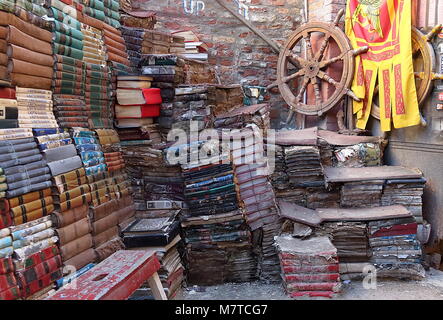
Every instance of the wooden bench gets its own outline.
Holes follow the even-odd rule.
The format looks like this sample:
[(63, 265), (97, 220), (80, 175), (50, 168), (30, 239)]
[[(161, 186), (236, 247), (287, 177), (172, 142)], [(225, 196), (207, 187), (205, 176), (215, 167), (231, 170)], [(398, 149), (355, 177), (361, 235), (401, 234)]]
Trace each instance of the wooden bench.
[(47, 300), (126, 300), (147, 280), (156, 300), (167, 300), (164, 290), (157, 272), (160, 268), (160, 263), (156, 256), (156, 252), (153, 250), (133, 251), (123, 250), (115, 253), (81, 276), (65, 286), (46, 299)]

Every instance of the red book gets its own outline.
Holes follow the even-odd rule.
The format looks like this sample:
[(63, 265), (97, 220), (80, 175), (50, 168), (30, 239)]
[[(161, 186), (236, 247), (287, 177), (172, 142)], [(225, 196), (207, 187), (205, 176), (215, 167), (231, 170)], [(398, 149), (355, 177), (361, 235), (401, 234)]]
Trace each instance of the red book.
[(0, 99), (16, 99), (15, 89), (11, 88), (0, 88)]
[(338, 274), (287, 274), (289, 275), (284, 275), (285, 280), (287, 283), (294, 282), (311, 283), (311, 282), (315, 283), (322, 282), (336, 282), (340, 280), (340, 275)]
[(10, 273), (6, 274), (0, 275), (0, 287), (3, 290), (15, 287), (17, 284), (16, 277), (15, 279), (14, 273)]
[(20, 290), (21, 289), (17, 286), (1, 291), (0, 292), (0, 300), (14, 300), (19, 299), (21, 295)]
[(14, 271), (14, 267), (12, 258), (8, 257), (10, 258), (4, 258), (0, 259), (0, 274), (6, 274)]
[(286, 274), (297, 273), (329, 273), (327, 272), (338, 273), (339, 271), (339, 265), (337, 264), (331, 264), (331, 265), (309, 266), (301, 265), (303, 266), (284, 266), (282, 271)]
[(321, 297), (332, 298), (334, 293), (335, 292), (327, 291), (300, 291), (296, 292), (289, 293), (290, 298), (295, 298), (304, 296), (315, 297)]
[(157, 88), (150, 88), (148, 89), (142, 89), (143, 95), (147, 104), (154, 105), (158, 105), (162, 104), (161, 89)]
[(417, 227), (418, 227), (417, 223), (410, 223), (412, 224), (396, 225), (395, 225), (391, 227), (381, 228), (376, 232), (369, 237), (371, 238), (390, 236), (407, 235), (413, 234), (417, 234)]

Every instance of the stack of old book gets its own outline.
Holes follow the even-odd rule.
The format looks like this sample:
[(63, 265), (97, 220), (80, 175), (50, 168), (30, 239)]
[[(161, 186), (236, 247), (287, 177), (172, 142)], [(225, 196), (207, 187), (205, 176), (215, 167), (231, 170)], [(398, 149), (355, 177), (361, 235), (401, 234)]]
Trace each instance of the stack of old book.
[(92, 228), (93, 242), (98, 261), (102, 261), (115, 252), (125, 248), (119, 236), (119, 231), (118, 227), (119, 221), (119, 216), (118, 199), (114, 199), (100, 205), (92, 207), (90, 215), (92, 224)]
[(154, 77), (153, 78), (154, 83), (168, 83), (177, 85), (182, 84), (190, 85), (199, 84), (216, 84), (215, 71), (208, 63), (201, 62), (172, 55), (164, 54), (147, 54), (142, 56), (138, 65), (140, 68), (143, 75)]
[[(350, 266), (358, 264), (367, 264), (372, 256), (371, 248), (369, 247), (368, 232), (368, 227), (366, 222), (328, 222), (321, 225), (321, 230), (316, 231), (317, 236), (321, 234), (330, 237), (333, 245), (337, 248), (338, 256), (340, 260), (340, 264), (347, 264), (348, 270)], [(356, 275), (361, 276), (363, 273), (350, 272), (343, 272), (350, 277), (353, 273), (357, 273)]]
[(21, 297), (25, 299), (35, 299), (53, 289), (54, 282), (62, 276), (62, 261), (56, 243), (59, 239), (55, 234), (50, 217), (43, 217), (43, 218), (11, 228), (11, 236), (13, 241), (14, 251), (14, 255), (15, 275), (19, 284)]
[(58, 123), (61, 128), (83, 127), (87, 129), (88, 125), (89, 108), (86, 105), (84, 98), (84, 90), (86, 70), (83, 60), (83, 42), (84, 36), (81, 30), (81, 24), (77, 19), (78, 16), (76, 8), (60, 2), (52, 2), (47, 14), (54, 19), (53, 26), (53, 48), (54, 56), (53, 63), (54, 69), (52, 86), (54, 106), (54, 112), (57, 118)]
[(111, 109), (112, 99), (111, 73), (109, 67), (106, 66), (107, 62), (107, 54), (105, 45), (103, 39), (103, 23), (93, 18), (87, 18), (88, 24), (84, 23), (81, 24), (81, 30), (84, 37), (84, 54), (83, 59), (86, 71), (85, 76), (85, 98), (87, 107), (90, 109), (89, 120), (89, 128), (111, 128), (113, 120)]
[(53, 73), (52, 63), (48, 63), (52, 58), (52, 33), (35, 25), (25, 21), (14, 15), (6, 12), (1, 12), (0, 25), (7, 26), (7, 31), (6, 42), (8, 46), (7, 53), (9, 60), (7, 68), (7, 72), (12, 85), (21, 87), (47, 90), (51, 89)]
[(77, 151), (81, 158), (87, 175), (88, 176), (100, 173), (106, 171), (105, 159), (101, 150), (101, 147), (96, 137), (94, 132), (84, 129), (75, 128), (72, 134), (75, 145), (76, 145)]
[(381, 203), (383, 206), (396, 205), (401, 205), (407, 208), (413, 215), (418, 223), (423, 223), (422, 208), (423, 201), (422, 198), (426, 181), (423, 177), (416, 179), (408, 179), (386, 180), (381, 198)]
[(293, 298), (304, 296), (317, 297), (331, 297), (340, 291), (341, 287), (337, 250), (331, 242), (328, 237), (315, 237), (304, 240), (298, 239), (288, 235), (282, 235), (277, 238), (276, 243), (279, 253), (283, 283), (288, 295)]
[[(161, 266), (158, 272), (166, 294), (171, 300), (177, 293), (180, 288), (184, 278), (184, 270), (179, 253), (177, 249), (181, 244), (181, 238), (179, 234), (179, 223), (176, 219), (176, 215), (181, 211), (177, 210), (174, 215), (168, 217), (143, 219), (138, 219), (131, 224), (122, 231), (123, 237), (126, 247), (135, 250), (143, 250), (147, 249), (156, 250)], [(143, 286), (134, 296), (151, 296), (152, 294), (148, 286)]]
[(0, 109), (2, 113), (2, 119), (0, 119), (0, 128), (18, 128), (18, 108), (16, 98), (15, 89), (11, 88), (0, 88)]
[(111, 67), (117, 71), (117, 74), (113, 74), (116, 76), (122, 72), (129, 72), (132, 70), (129, 68), (130, 64), (129, 57), (126, 46), (125, 41), (122, 36), (122, 32), (119, 30), (109, 25), (104, 24), (104, 42), (107, 50), (108, 58), (107, 60), (110, 62)]
[(119, 1), (115, 0), (104, 0), (103, 2), (104, 6), (104, 10), (105, 16), (104, 22), (108, 25), (112, 26), (114, 28), (120, 28), (121, 26), (119, 19), (120, 21), (120, 12), (119, 14), (120, 5)]
[(212, 108), (212, 112), (215, 116), (232, 111), (232, 110), (243, 106), (244, 96), (243, 89), (241, 85), (220, 85), (212, 84), (208, 86), (208, 104), (213, 106)]
[[(0, 148), (4, 149), (5, 153), (0, 156), (1, 160), (1, 167), (5, 175), (7, 184), (6, 197), (9, 199), (22, 196), (31, 192), (51, 187), (51, 174), (33, 138), (25, 138), (21, 139), (0, 141)], [(26, 211), (26, 214), (14, 216), (13, 221), (18, 224), (36, 219), (46, 214), (50, 214), (51, 208), (40, 205), (34, 208), (33, 212)]]
[(252, 124), (256, 125), (259, 129), (263, 130), (269, 128), (270, 128), (270, 104), (258, 104), (260, 105), (244, 106), (240, 107), (230, 111), (218, 114), (215, 120), (214, 125), (215, 128), (221, 128), (242, 129), (245, 123)]
[(200, 41), (196, 34), (192, 31), (177, 31), (172, 33), (173, 37), (178, 37), (181, 39), (181, 43), (183, 43), (183, 47), (179, 47), (179, 51), (177, 52), (172, 45), (170, 52), (172, 53), (179, 53), (185, 57), (191, 59), (202, 60), (204, 61), (208, 59), (208, 46), (204, 43)]
[[(143, 140), (130, 140), (131, 144), (126, 145), (122, 145), (125, 162), (127, 167), (127, 171), (131, 179), (133, 191), (132, 193), (137, 213), (137, 215), (142, 215), (151, 216), (158, 213), (150, 210), (164, 210), (156, 205), (156, 201), (164, 201), (171, 205), (165, 209), (178, 209), (181, 207), (180, 202), (184, 200), (183, 193), (183, 179), (181, 176), (181, 171), (180, 166), (174, 165), (170, 165), (165, 161), (163, 151), (150, 147), (150, 144), (143, 144)], [(148, 201), (154, 201), (149, 209), (147, 200)]]
[(86, 105), (85, 100), (83, 95), (61, 94), (53, 94), (54, 109), (54, 113), (56, 117), (59, 127), (69, 129), (74, 127), (89, 128), (88, 119), (90, 112), (90, 107)]
[(8, 85), (10, 84), (9, 80), (8, 65), (7, 46), (7, 42), (6, 40), (8, 32), (7, 26), (0, 26), (0, 84), (4, 85)]
[(60, 244), (61, 253), (65, 266), (73, 266), (79, 268), (96, 259), (89, 249), (92, 247), (91, 225), (87, 216), (88, 210), (88, 206), (91, 201), (91, 188), (87, 183), (87, 179), (84, 168), (80, 168), (60, 175), (53, 178), (54, 183), (53, 194), (56, 204), (56, 210), (53, 217), (60, 240)]
[(69, 133), (60, 130), (61, 129), (34, 129), (34, 136), (38, 144), (40, 150), (51, 172), (52, 176), (54, 176), (68, 172), (82, 167), (82, 163), (78, 155), (75, 147)]
[(285, 163), (286, 163), (289, 180), (292, 186), (297, 187), (314, 187), (323, 186), (325, 182), (324, 181), (323, 168), (321, 163), (320, 154), (318, 147), (308, 146), (292, 146), (294, 147), (285, 148)]
[(134, 128), (152, 124), (153, 122), (153, 118), (160, 116), (160, 108), (162, 101), (160, 89), (156, 88), (150, 88), (152, 78), (141, 76), (119, 76), (117, 86), (117, 103), (115, 107), (115, 112), (117, 121), (117, 127), (122, 128)]
[(149, 30), (153, 30), (157, 21), (156, 12), (152, 11), (136, 11), (132, 10), (131, 0), (120, 0), (121, 18), (121, 23), (125, 26), (130, 27), (141, 28)]
[(52, 91), (18, 87), (16, 89), (16, 95), (18, 111), (18, 126), (24, 128), (57, 128), (58, 124), (53, 113)]
[(143, 32), (144, 29), (127, 27), (126, 26), (121, 28), (121, 33), (126, 45), (128, 56), (130, 62), (132, 67), (138, 67), (142, 54)]
[(422, 251), (420, 243), (417, 238), (417, 223), (414, 217), (407, 218), (373, 221), (369, 222), (369, 243), (373, 254), (371, 260), (377, 269), (377, 277), (386, 277), (410, 279), (423, 279), (425, 276), (425, 270), (421, 264), (422, 256)]
[(246, 282), (254, 280), (257, 276), (257, 262), (253, 252), (251, 233), (242, 215), (238, 210), (234, 210), (218, 214), (195, 216), (191, 215), (183, 219), (181, 224), (184, 232), (186, 247), (186, 262), (187, 280), (189, 284), (202, 285), (211, 285), (220, 284), (228, 282)]
[(376, 180), (374, 181), (369, 181), (349, 182), (343, 183), (340, 191), (341, 205), (343, 207), (377, 207), (381, 205), (381, 198), (383, 189), (384, 181), (382, 180)]
[(96, 131), (99, 141), (101, 145), (107, 167), (108, 172), (119, 171), (123, 170), (125, 166), (122, 151), (121, 153), (120, 140), (118, 134), (114, 129), (97, 129)]
[[(0, 282), (1, 286), (0, 293), (0, 300), (15, 300), (20, 298), (20, 289), (18, 285), (17, 280), (14, 273), (14, 267), (13, 260), (10, 255), (4, 255), (0, 253)], [(5, 235), (10, 233), (9, 229), (0, 230), (0, 234), (2, 237), (0, 240), (3, 245), (5, 241), (12, 242), (11, 237)], [(1, 252), (4, 249), (0, 249)]]
[[(82, 205), (71, 208), (65, 211), (56, 210), (52, 216), (52, 221), (59, 239), (59, 245), (62, 251), (63, 263), (66, 268), (66, 273), (71, 273), (72, 269), (77, 270), (96, 260), (95, 252), (92, 248), (91, 234), (92, 228), (88, 214), (89, 212), (88, 203)], [(77, 246), (80, 250), (74, 250)]]
[[(212, 111), (208, 102), (208, 86), (182, 86), (175, 88), (175, 91), (172, 96), (167, 97), (165, 92), (169, 89), (163, 84), (157, 82), (152, 85), (163, 87), (162, 92), (163, 100), (166, 102), (162, 104), (161, 115), (158, 120), (163, 132), (168, 132), (172, 129), (180, 129), (189, 134), (191, 130), (196, 131), (200, 131), (209, 127), (213, 120), (212, 117)], [(192, 123), (193, 128), (190, 127)]]

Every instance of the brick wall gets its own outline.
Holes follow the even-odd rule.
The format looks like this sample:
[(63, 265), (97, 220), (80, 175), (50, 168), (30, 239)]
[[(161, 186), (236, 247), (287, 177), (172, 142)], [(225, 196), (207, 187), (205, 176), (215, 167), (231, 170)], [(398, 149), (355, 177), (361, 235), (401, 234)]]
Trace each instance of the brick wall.
[(309, 20), (317, 20), (325, 22), (332, 22), (335, 18), (337, 14), (340, 9), (345, 9), (346, 5), (346, 0), (309, 0), (308, 3)]
[[(155, 29), (176, 30), (192, 30), (210, 47), (210, 63), (216, 66), (221, 82), (229, 84), (238, 83), (252, 85), (267, 86), (276, 79), (276, 68), (278, 57), (267, 44), (253, 33), (213, 0), (133, 0), (133, 9), (152, 10), (157, 12), (158, 23)], [(283, 44), (287, 38), (301, 23), (300, 11), (303, 7), (303, 0), (224, 0), (234, 8), (242, 9), (242, 14), (248, 18), (250, 22), (276, 42)], [(274, 124), (278, 124), (279, 118), (286, 119), (287, 106), (276, 89), (265, 98), (272, 103)]]

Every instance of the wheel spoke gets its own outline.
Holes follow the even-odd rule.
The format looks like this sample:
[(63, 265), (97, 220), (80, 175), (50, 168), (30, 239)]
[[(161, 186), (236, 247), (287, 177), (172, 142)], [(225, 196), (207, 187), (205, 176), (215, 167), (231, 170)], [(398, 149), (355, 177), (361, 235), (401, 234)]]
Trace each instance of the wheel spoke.
[(310, 79), (305, 77), (301, 86), (299, 94), (295, 97), (295, 102), (296, 104), (300, 103), (301, 100), (303, 95), (306, 90), (310, 80), (308, 80)]
[(303, 34), (303, 37), (306, 43), (307, 52), (308, 56), (308, 60), (312, 59), (314, 55), (313, 53), (311, 41), (310, 34), (307, 32)]
[(342, 53), (342, 54), (338, 56), (328, 60), (321, 61), (320, 64), (320, 68), (324, 68), (338, 61), (343, 60), (344, 57), (346, 53)]
[(319, 71), (318, 76), (321, 79), (331, 84), (337, 88), (340, 87), (340, 83), (339, 83), (324, 72), (323, 71)]
[(289, 76), (282, 78), (282, 82), (285, 83), (286, 83), (292, 80), (304, 75), (305, 74), (305, 70), (304, 69), (300, 69), (300, 70), (293, 74)]
[(315, 60), (320, 62), (323, 58), (324, 53), (329, 43), (329, 39), (330, 39), (331, 35), (330, 33), (326, 33), (325, 36), (319, 51), (317, 53), (315, 57)]
[(320, 87), (318, 83), (316, 78), (311, 78), (311, 83), (314, 87), (314, 90), (316, 102), (317, 105), (321, 105), (322, 104), (322, 100), (320, 91)]

